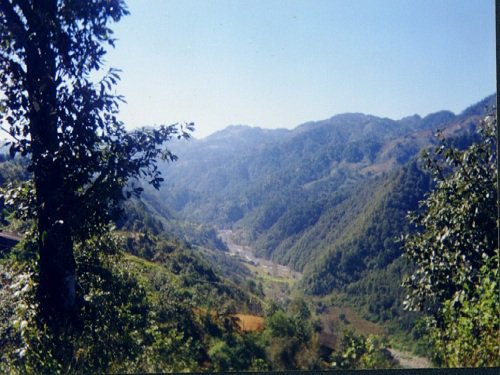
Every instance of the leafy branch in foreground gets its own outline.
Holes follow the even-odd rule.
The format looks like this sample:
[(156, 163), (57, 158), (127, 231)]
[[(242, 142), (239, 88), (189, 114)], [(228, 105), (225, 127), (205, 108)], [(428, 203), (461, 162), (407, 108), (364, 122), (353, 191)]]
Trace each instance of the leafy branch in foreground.
[(406, 236), (404, 247), (407, 255), (416, 265), (416, 271), (403, 282), (409, 292), (405, 302), (407, 309), (424, 310), (430, 315), (431, 336), (435, 345), (434, 360), (439, 364), (449, 366), (498, 366), (500, 362), (500, 346), (496, 337), (500, 326), (500, 310), (498, 272), (497, 214), (497, 193), (496, 180), (497, 174), (495, 133), (497, 122), (495, 117), (487, 116), (480, 126), (481, 140), (462, 151), (452, 147), (446, 147), (444, 143), (431, 154), (425, 154), (424, 159), (427, 167), (434, 177), (436, 184), (435, 188), (421, 204), (419, 211), (410, 215), (410, 221), (418, 228), (414, 234)]

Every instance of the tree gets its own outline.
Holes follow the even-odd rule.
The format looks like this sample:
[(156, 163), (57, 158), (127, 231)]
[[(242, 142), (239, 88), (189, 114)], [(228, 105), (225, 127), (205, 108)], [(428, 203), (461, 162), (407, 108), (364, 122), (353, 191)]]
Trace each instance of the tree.
[(317, 337), (314, 333), (311, 318), (312, 314), (303, 298), (294, 299), (286, 306), (286, 310), (273, 302), (268, 307), (266, 314), (266, 327), (263, 337), (266, 342), (267, 354), (269, 360), (273, 365), (273, 369), (277, 370), (296, 369), (316, 369), (320, 367), (320, 362), (319, 349)]
[(19, 191), (26, 201), (24, 216), (35, 220), (35, 245), (38, 256), (38, 294), (41, 316), (47, 321), (74, 320), (77, 316), (78, 302), (74, 245), (107, 230), (106, 224), (117, 214), (117, 204), (127, 196), (140, 194), (142, 190), (130, 181), (144, 176), (157, 189), (162, 180), (156, 165), (158, 157), (172, 162), (176, 157), (162, 145), (173, 137), (187, 137), (193, 124), (164, 126), (128, 133), (117, 117), (119, 104), (124, 98), (111, 92), (119, 77), (117, 69), (110, 69), (96, 84), (92, 80), (102, 69), (106, 46), (114, 46), (113, 32), (108, 26), (129, 13), (122, 0), (96, 0), (83, 2), (74, 0), (1, 0), (0, 8), (0, 119), (2, 127), (13, 139), (10, 148), (11, 155), (19, 153), (30, 158), (29, 171), (33, 174), (32, 182)]
[(381, 368), (386, 369), (395, 367), (395, 362), (387, 348), (387, 344), (384, 339), (378, 337), (373, 335), (368, 335), (368, 337), (360, 336), (355, 335), (353, 331), (345, 331), (341, 341), (341, 349), (332, 356), (332, 367), (338, 369), (374, 369)]
[(498, 341), (490, 336), (499, 330), (499, 303), (497, 223), (497, 196), (496, 179), (497, 175), (495, 139), (496, 119), (489, 115), (482, 123), (480, 140), (463, 151), (448, 146), (444, 143), (436, 149), (434, 154), (425, 154), (425, 162), (435, 179), (435, 188), (421, 204), (419, 212), (414, 213), (409, 217), (418, 230), (413, 234), (406, 236), (404, 247), (406, 253), (416, 266), (414, 273), (403, 283), (408, 287), (409, 293), (405, 302), (408, 309), (425, 310), (431, 317), (431, 333), (435, 346), (435, 360), (441, 364), (455, 366), (499, 365), (500, 361)]

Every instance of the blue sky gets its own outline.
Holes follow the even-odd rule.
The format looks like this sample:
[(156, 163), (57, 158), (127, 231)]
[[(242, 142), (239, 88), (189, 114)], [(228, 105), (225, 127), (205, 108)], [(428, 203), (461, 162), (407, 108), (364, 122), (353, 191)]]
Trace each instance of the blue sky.
[(203, 137), (231, 124), (243, 124), (271, 128), (285, 127), (290, 128), (307, 121), (324, 119), (343, 112), (361, 112), (396, 119), (417, 113), (423, 115), (443, 109), (458, 112), (495, 91), (495, 39), (494, 0), (128, 0), (127, 4), (132, 14), (113, 26), (118, 46), (107, 55), (108, 64), (123, 70), (118, 92), (124, 95), (128, 103), (121, 108), (121, 119), (130, 127), (194, 120), (196, 127), (195, 137)]

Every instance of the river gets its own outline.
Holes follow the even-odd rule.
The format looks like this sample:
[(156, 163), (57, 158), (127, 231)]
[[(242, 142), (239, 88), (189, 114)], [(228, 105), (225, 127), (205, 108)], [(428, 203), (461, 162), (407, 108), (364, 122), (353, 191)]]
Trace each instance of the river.
[(279, 264), (268, 259), (260, 258), (255, 256), (255, 250), (250, 246), (241, 245), (237, 235), (232, 229), (220, 229), (218, 232), (218, 236), (225, 242), (228, 247), (229, 251), (232, 256), (238, 257), (244, 261), (249, 263), (264, 270), (271, 277), (299, 280), (302, 275), (300, 272), (295, 271), (284, 265)]

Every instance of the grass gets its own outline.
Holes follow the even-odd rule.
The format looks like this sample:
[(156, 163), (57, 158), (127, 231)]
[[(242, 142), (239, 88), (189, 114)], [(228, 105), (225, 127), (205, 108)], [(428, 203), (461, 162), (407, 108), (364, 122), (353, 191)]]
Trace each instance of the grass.
[(371, 334), (380, 336), (385, 333), (384, 327), (378, 324), (366, 320), (361, 317), (352, 309), (346, 306), (333, 306), (335, 307), (330, 307), (324, 312), (319, 315), (319, 316), (327, 333), (340, 334), (346, 330), (352, 330), (357, 334), (366, 336)]
[[(357, 333), (366, 335), (369, 334), (380, 335), (384, 333), (384, 328), (380, 325), (369, 321), (361, 317), (354, 311), (348, 307), (335, 307), (330, 310), (330, 314), (335, 314), (342, 323), (352, 326)], [(345, 315), (344, 319), (341, 318)]]
[(295, 282), (296, 281), (292, 278), (287, 278), (269, 275), (268, 272), (261, 267), (250, 264), (248, 263), (244, 263), (247, 267), (252, 273), (256, 275), (257, 279), (259, 279), (265, 282), (287, 284), (291, 287)]
[(291, 288), (295, 282), (294, 278), (277, 277), (269, 275), (267, 271), (264, 268), (247, 263), (244, 264), (251, 272), (254, 278), (257, 283), (262, 283), (265, 295), (265, 299), (277, 300), (282, 299), (287, 297), (290, 293)]

